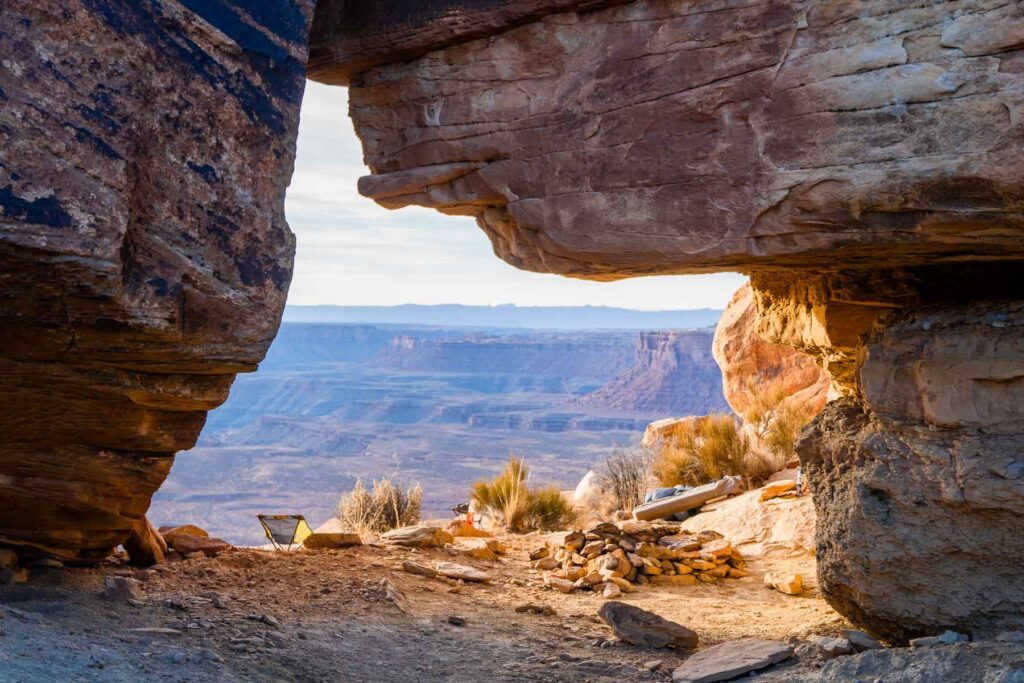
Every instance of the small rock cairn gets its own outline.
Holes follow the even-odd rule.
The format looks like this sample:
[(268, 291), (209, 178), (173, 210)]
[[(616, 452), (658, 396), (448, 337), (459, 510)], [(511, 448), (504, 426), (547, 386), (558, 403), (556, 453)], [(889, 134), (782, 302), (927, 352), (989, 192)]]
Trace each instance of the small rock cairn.
[(554, 549), (547, 545), (532, 552), (530, 558), (534, 569), (550, 571), (544, 578), (545, 585), (565, 593), (575, 590), (595, 590), (610, 598), (635, 590), (635, 586), (644, 584), (678, 586), (714, 583), (727, 578), (737, 579), (747, 576), (743, 556), (719, 533), (708, 530), (693, 534), (681, 533), (679, 524), (666, 522), (647, 522), (630, 520), (617, 523), (606, 522), (586, 531), (576, 530), (567, 534), (562, 544)]

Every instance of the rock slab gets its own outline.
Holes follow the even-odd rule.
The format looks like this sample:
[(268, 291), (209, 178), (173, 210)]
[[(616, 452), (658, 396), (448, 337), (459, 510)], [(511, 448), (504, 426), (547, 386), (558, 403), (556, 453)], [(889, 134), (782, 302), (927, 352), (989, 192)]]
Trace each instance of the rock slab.
[(408, 547), (432, 548), (441, 547), (453, 543), (454, 539), (452, 535), (446, 531), (437, 527), (422, 525), (397, 529), (384, 533), (381, 537), (386, 543)]
[(672, 683), (712, 683), (731, 680), (747, 673), (774, 665), (792, 656), (794, 649), (782, 643), (753, 638), (748, 638), (720, 644), (694, 654), (673, 672)]
[(311, 535), (304, 540), (303, 545), (308, 548), (343, 548), (362, 545), (362, 540), (358, 534), (344, 529), (340, 521), (336, 518), (332, 518), (315, 529)]
[(612, 601), (602, 605), (598, 614), (612, 629), (616, 636), (622, 640), (636, 645), (659, 648), (670, 647), (683, 650), (693, 649), (697, 646), (699, 638), (695, 632), (681, 625), (666, 619), (654, 613), (627, 603)]

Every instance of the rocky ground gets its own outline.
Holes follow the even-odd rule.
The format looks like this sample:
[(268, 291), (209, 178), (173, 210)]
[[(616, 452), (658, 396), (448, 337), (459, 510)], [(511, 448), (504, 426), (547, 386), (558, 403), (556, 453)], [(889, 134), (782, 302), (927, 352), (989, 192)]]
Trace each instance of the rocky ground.
[[(667, 680), (689, 653), (635, 646), (617, 640), (597, 614), (605, 600), (592, 593), (562, 594), (542, 587), (539, 572), (529, 569), (528, 552), (541, 542), (535, 535), (501, 538), (510, 552), (496, 563), (454, 556), (455, 549), (412, 549), (380, 545), (285, 553), (251, 549), (232, 550), (215, 558), (194, 558), (138, 572), (114, 560), (94, 568), (33, 568), (28, 583), (0, 588), (0, 681), (226, 681), (572, 681)], [(752, 576), (720, 583), (678, 587), (647, 586), (619, 598), (696, 630), (703, 648), (743, 637), (760, 637), (796, 645), (797, 655), (761, 677), (765, 680), (923, 680), (909, 649), (825, 659), (805, 640), (813, 634), (835, 634), (846, 624), (809, 587), (800, 598), (765, 589), (757, 561), (751, 561)], [(964, 662), (985, 664), (1012, 677), (932, 680), (1024, 680), (1024, 668), (1013, 677), (1005, 643), (996, 654), (980, 645), (964, 644), (943, 648), (964, 654), (948, 663), (954, 673), (966, 671)], [(401, 570), (407, 561), (428, 565), (451, 560), (487, 571), (493, 581), (484, 585), (417, 576)], [(142, 596), (129, 601), (103, 600), (104, 583), (114, 575), (141, 579)], [(792, 569), (807, 572), (807, 557), (789, 561)], [(526, 605), (551, 608), (552, 614), (522, 611)], [(1018, 642), (1017, 663), (1024, 661), (1024, 648)]]
[[(371, 545), (347, 549), (278, 553), (240, 548), (215, 558), (190, 559), (134, 574), (143, 579), (144, 597), (130, 603), (101, 600), (105, 576), (133, 574), (129, 567), (110, 562), (95, 568), (34, 568), (27, 584), (0, 588), (0, 679), (13, 681), (60, 680), (138, 681), (295, 680), (406, 681), (413, 677), (429, 681), (563, 681), (664, 680), (685, 655), (669, 650), (649, 650), (618, 642), (596, 614), (604, 599), (592, 594), (564, 595), (541, 587), (540, 574), (529, 569), (527, 554), (540, 540), (529, 536), (503, 539), (511, 552), (497, 563), (460, 558), (458, 562), (479, 567), (493, 576), (490, 585), (418, 577), (401, 571), (403, 560), (425, 563), (453, 559), (447, 550), (419, 550)], [(746, 635), (777, 639), (838, 629), (841, 619), (817, 597), (794, 598), (765, 589), (758, 575), (720, 585), (644, 588), (622, 599), (694, 628), (707, 645)], [(388, 596), (382, 580), (388, 580), (407, 597), (409, 612), (405, 614)], [(552, 607), (553, 616), (515, 611), (525, 603)], [(657, 672), (644, 670), (655, 659), (664, 662)]]

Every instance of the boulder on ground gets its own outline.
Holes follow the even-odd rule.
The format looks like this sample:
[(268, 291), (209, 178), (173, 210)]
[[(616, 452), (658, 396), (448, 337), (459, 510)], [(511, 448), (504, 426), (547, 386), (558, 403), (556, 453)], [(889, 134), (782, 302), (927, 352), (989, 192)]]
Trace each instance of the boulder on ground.
[(197, 536), (181, 533), (173, 536), (169, 541), (169, 545), (176, 551), (186, 557), (198, 552), (208, 557), (214, 557), (232, 548), (231, 544), (219, 538)]
[(132, 563), (141, 566), (149, 566), (163, 563), (169, 547), (163, 536), (160, 535), (144, 515), (136, 521), (128, 537), (122, 544)]
[(767, 504), (761, 504), (759, 488), (713, 504), (710, 510), (703, 511), (684, 521), (681, 526), (683, 532), (693, 533), (711, 529), (721, 532), (747, 557), (760, 558), (801, 555), (811, 559), (815, 549), (815, 536), (816, 520), (814, 504), (811, 496), (773, 501)]
[(434, 566), (437, 573), (448, 578), (469, 582), (486, 583), (490, 582), (490, 577), (487, 573), (470, 566), (447, 562), (439, 562)]
[(200, 527), (190, 524), (169, 526), (162, 526), (158, 529), (160, 534), (169, 545), (174, 536), (182, 534), (201, 537), (209, 537), (208, 532)]
[(506, 550), (504, 546), (496, 539), (492, 538), (461, 538), (455, 540), (455, 545), (461, 553), (471, 558), (490, 561), (496, 561), (500, 555), (505, 554)]
[(768, 667), (789, 658), (793, 653), (793, 649), (783, 643), (753, 638), (747, 638), (720, 644), (694, 654), (673, 672), (672, 683), (711, 683), (731, 680), (746, 673)]
[(442, 547), (455, 541), (452, 534), (438, 527), (422, 525), (397, 529), (384, 533), (381, 538), (388, 543), (401, 546), (426, 548), (435, 547)]
[(626, 603), (614, 601), (603, 604), (598, 614), (608, 624), (619, 639), (637, 645), (651, 647), (672, 647), (680, 649), (692, 649), (698, 645), (698, 637), (695, 632), (679, 624), (667, 620), (656, 614)]
[(827, 658), (833, 658), (838, 656), (851, 654), (854, 650), (851, 641), (844, 637), (840, 638), (830, 636), (818, 635), (811, 635), (808, 640), (818, 651), (821, 655)]
[(308, 548), (342, 548), (362, 545), (362, 540), (358, 534), (343, 528), (342, 523), (338, 518), (332, 518), (320, 526), (308, 537), (304, 540), (303, 545)]
[(129, 600), (137, 600), (143, 597), (142, 583), (136, 579), (120, 576), (107, 576), (104, 581), (104, 589), (101, 595), (102, 599), (113, 602), (126, 602)]
[(784, 594), (795, 596), (801, 596), (803, 591), (802, 582), (802, 576), (798, 574), (775, 575), (770, 573), (765, 575), (764, 580), (765, 586), (775, 589)]
[(402, 567), (403, 571), (412, 574), (422, 576), (429, 578), (435, 578), (438, 574), (438, 572), (431, 568), (412, 561), (404, 561)]
[(843, 637), (850, 641), (854, 648), (859, 651), (882, 649), (883, 645), (877, 640), (865, 632), (857, 629), (842, 629), (841, 633)]
[(454, 537), (491, 537), (494, 535), (489, 532), (473, 525), (465, 519), (460, 518), (452, 521), (447, 525), (445, 530)]
[(611, 491), (607, 489), (605, 483), (597, 472), (591, 470), (584, 475), (575, 488), (572, 495), (571, 501), (574, 506), (584, 511), (597, 513), (611, 510), (614, 506), (614, 496)]

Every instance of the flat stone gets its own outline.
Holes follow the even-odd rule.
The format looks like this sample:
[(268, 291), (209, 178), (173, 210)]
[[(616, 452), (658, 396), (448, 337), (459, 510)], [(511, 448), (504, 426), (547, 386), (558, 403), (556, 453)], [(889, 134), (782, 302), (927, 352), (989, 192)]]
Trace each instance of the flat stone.
[(865, 632), (857, 629), (842, 629), (841, 633), (846, 639), (850, 641), (854, 648), (861, 651), (865, 650), (882, 649), (883, 645), (877, 640)]
[(754, 638), (747, 638), (720, 644), (694, 654), (673, 672), (672, 683), (711, 683), (730, 680), (749, 672), (772, 666), (792, 656), (794, 649), (782, 643)]
[(787, 595), (798, 596), (802, 596), (802, 576), (799, 574), (775, 575), (771, 574), (766, 574), (764, 580), (765, 585)]
[(437, 527), (422, 525), (397, 529), (384, 533), (381, 537), (386, 543), (408, 547), (419, 547), (423, 548), (434, 547), (442, 547), (453, 542), (454, 538), (449, 532)]
[(846, 638), (841, 638), (819, 635), (814, 635), (808, 638), (808, 641), (815, 646), (819, 653), (828, 658), (833, 658), (838, 656), (851, 654), (854, 650), (853, 644)]
[(690, 574), (677, 574), (675, 575), (658, 575), (650, 576), (649, 580), (652, 585), (663, 586), (692, 586), (697, 584), (697, 576)]
[(138, 600), (144, 597), (144, 595), (141, 582), (135, 579), (121, 576), (107, 576), (104, 581), (104, 589), (101, 595), (102, 599), (114, 602), (126, 602), (130, 600)]
[(404, 561), (402, 565), (403, 572), (404, 571), (411, 574), (433, 578), (437, 576), (438, 572), (431, 568), (411, 561)]
[(308, 548), (344, 548), (362, 545), (362, 539), (358, 534), (343, 528), (340, 519), (332, 518), (319, 527), (308, 537), (304, 540), (303, 545)]
[(182, 533), (172, 536), (168, 541), (169, 545), (187, 558), (196, 556), (196, 552), (208, 557), (214, 557), (232, 548), (231, 544), (222, 539), (198, 536)]
[(779, 496), (796, 488), (796, 480), (780, 480), (766, 485), (761, 489), (759, 499), (763, 502)]
[(922, 647), (948, 645), (969, 641), (968, 637), (951, 630), (948, 630), (937, 636), (928, 636), (911, 639), (909, 643), (911, 647)]
[(447, 562), (440, 562), (435, 565), (436, 572), (441, 575), (453, 579), (459, 579), (469, 582), (486, 583), (491, 580), (489, 574), (470, 566)]
[(608, 624), (619, 639), (637, 645), (652, 647), (673, 647), (679, 649), (694, 649), (698, 643), (698, 636), (694, 631), (651, 612), (623, 602), (614, 601), (603, 604), (598, 613), (601, 618)]
[(174, 536), (183, 534), (191, 536), (197, 536), (206, 538), (209, 537), (208, 532), (204, 529), (195, 525), (188, 524), (173, 526), (161, 526), (158, 531), (168, 544)]
[[(571, 593), (576, 584), (571, 581), (553, 576), (548, 575), (544, 577), (543, 581), (545, 586), (552, 588), (566, 594)], [(580, 581), (584, 581), (584, 579), (580, 579)]]

